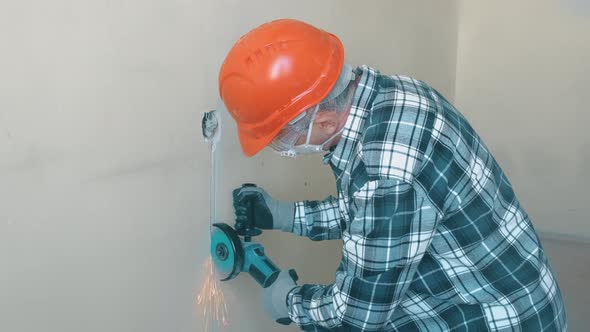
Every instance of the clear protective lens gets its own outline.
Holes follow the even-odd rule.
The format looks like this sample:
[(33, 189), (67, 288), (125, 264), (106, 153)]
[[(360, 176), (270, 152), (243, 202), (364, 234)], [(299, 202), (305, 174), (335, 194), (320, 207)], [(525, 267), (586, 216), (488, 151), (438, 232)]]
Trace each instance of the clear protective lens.
[(307, 133), (313, 117), (313, 112), (310, 112), (309, 109), (302, 113), (281, 130), (269, 145), (272, 149), (278, 152), (286, 151), (291, 149), (296, 143), (299, 138), (303, 135)]
[(302, 133), (298, 132), (294, 130), (287, 130), (283, 129), (271, 142), (269, 146), (274, 150), (278, 152), (284, 151), (288, 150), (295, 145), (297, 141), (302, 134)]

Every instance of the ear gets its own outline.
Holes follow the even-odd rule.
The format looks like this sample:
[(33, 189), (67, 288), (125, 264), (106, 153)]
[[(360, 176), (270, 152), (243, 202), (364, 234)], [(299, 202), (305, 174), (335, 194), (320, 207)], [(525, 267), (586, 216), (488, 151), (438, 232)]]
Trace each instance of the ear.
[(316, 115), (316, 120), (314, 121), (319, 128), (331, 134), (337, 130), (338, 124), (338, 120), (337, 111), (322, 111)]

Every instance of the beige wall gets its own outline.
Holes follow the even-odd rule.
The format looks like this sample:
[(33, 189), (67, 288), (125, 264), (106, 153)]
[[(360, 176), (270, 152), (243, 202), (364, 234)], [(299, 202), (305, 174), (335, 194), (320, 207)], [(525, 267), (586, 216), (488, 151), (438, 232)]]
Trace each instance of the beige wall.
[(590, 203), (590, 177), (588, 173), (590, 162), (589, 100), (590, 92), (590, 9), (583, 1), (567, 0), (472, 1), (464, 0), (460, 7), (456, 92), (455, 97), (458, 106), (485, 140), (510, 178), (522, 203), (532, 217), (537, 230), (590, 238), (590, 226), (587, 209)]
[[(281, 17), (301, 18), (340, 35), (347, 49), (347, 58), (354, 64), (368, 63), (386, 72), (408, 74), (426, 80), (448, 95), (454, 95), (456, 36), (456, 10), (454, 1), (302, 1), (240, 0), (208, 1), (184, 0), (68, 1), (14, 0), (2, 2), (0, 10), (0, 212), (0, 331), (185, 331), (202, 330), (202, 322), (193, 321), (191, 304), (195, 282), (201, 278), (200, 264), (208, 256), (209, 176), (209, 155), (200, 133), (201, 114), (217, 104), (216, 83), (218, 68), (227, 50), (240, 35), (264, 21)], [(266, 166), (263, 172), (251, 172), (232, 178), (235, 185), (245, 179), (265, 185), (273, 194), (286, 199), (319, 198), (334, 190), (330, 172), (313, 157), (289, 164), (265, 153), (260, 163), (280, 162), (284, 169)], [(331, 282), (338, 258), (338, 242), (321, 244), (280, 234), (265, 234), (261, 240), (267, 245), (267, 252), (282, 266), (295, 266), (305, 282)], [(232, 306), (231, 331), (269, 331), (273, 325), (264, 317), (259, 305), (259, 289), (246, 275), (226, 285)]]

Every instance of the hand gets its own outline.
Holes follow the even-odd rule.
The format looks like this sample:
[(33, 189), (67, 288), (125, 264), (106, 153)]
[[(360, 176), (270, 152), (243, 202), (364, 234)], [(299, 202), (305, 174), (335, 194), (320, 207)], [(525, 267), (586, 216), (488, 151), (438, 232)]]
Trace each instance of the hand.
[[(291, 231), (294, 219), (294, 203), (290, 202), (284, 202), (273, 199), (266, 191), (259, 187), (253, 186), (244, 186), (233, 190), (233, 202), (236, 218), (236, 224), (252, 222), (256, 228), (265, 229), (280, 229), (286, 231)], [(248, 211), (252, 208), (252, 212)], [(248, 220), (252, 218), (255, 220)]]
[(264, 309), (273, 321), (284, 325), (288, 325), (292, 322), (288, 315), (287, 296), (292, 290), (297, 287), (296, 281), (299, 280), (295, 270), (291, 269), (287, 271), (281, 271), (275, 281), (268, 287), (263, 289), (262, 300)]

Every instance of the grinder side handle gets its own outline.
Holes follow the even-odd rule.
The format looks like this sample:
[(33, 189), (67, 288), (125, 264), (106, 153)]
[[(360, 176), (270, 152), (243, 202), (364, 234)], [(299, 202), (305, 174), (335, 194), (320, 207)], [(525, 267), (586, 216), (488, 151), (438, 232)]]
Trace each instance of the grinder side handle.
[[(239, 235), (244, 237), (244, 242), (250, 242), (252, 236), (256, 236), (261, 234), (262, 230), (255, 228), (255, 217), (253, 203), (252, 199), (247, 199), (247, 222), (235, 222), (235, 228)], [(242, 188), (249, 187), (256, 187), (256, 185), (251, 183), (246, 183), (242, 185)]]

